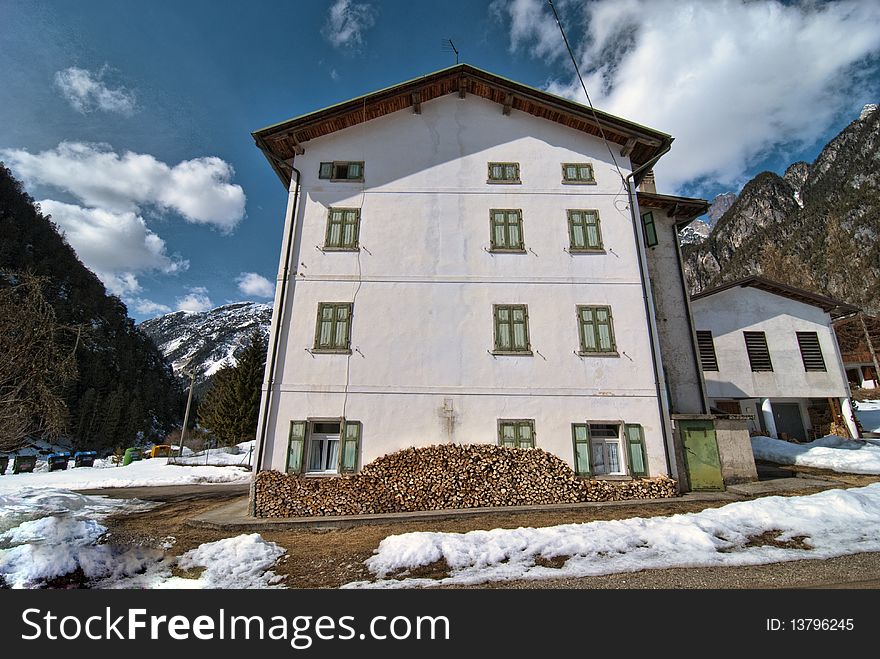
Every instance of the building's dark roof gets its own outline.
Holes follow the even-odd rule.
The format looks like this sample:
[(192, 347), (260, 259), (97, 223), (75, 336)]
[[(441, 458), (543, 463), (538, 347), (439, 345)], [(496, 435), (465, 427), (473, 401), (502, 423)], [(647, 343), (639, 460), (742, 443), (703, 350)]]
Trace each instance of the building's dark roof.
[(638, 203), (640, 208), (657, 209), (665, 211), (669, 217), (681, 220), (676, 224), (687, 224), (694, 219), (707, 212), (709, 205), (707, 200), (638, 191)]
[(444, 95), (458, 93), (463, 96), (470, 94), (498, 102), (506, 115), (512, 109), (524, 112), (594, 135), (600, 135), (599, 125), (609, 141), (636, 166), (644, 164), (667, 149), (673, 138), (667, 134), (612, 115), (554, 95), (465, 64), (459, 64), (451, 67), (257, 130), (252, 134), (258, 147), (262, 149), (281, 180), (289, 184), (292, 172), (289, 159), (304, 152), (304, 145), (310, 140), (407, 108), (417, 111), (421, 104)]
[(835, 319), (859, 311), (859, 308), (839, 300), (758, 276), (750, 276), (718, 286), (691, 296), (692, 301), (710, 296), (723, 291), (738, 287), (752, 287), (820, 308), (827, 312)]

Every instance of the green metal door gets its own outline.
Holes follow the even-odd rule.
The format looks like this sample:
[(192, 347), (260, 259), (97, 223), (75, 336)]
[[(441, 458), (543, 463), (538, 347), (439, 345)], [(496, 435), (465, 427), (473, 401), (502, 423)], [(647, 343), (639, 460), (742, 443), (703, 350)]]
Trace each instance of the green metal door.
[(688, 476), (692, 490), (723, 490), (724, 486), (714, 426), (711, 421), (679, 421), (680, 431), (682, 439)]

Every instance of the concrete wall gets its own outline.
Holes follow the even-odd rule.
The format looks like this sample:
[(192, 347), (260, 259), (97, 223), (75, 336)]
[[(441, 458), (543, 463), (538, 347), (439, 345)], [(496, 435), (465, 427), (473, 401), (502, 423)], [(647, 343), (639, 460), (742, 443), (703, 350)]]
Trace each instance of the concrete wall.
[(716, 417), (714, 422), (723, 478), (725, 486), (739, 483), (757, 481), (758, 477), (748, 429), (748, 419), (742, 418), (730, 418)]
[[(621, 182), (600, 139), (515, 111), (503, 117), (500, 105), (470, 95), (465, 99), (448, 96), (423, 104), (420, 116), (406, 110), (305, 143), (306, 152), (294, 161), (302, 176), (291, 267), (295, 270), (284, 312), (274, 315), (280, 346), (261, 468), (284, 468), (290, 420), (342, 416), (363, 422), (361, 464), (401, 447), (449, 441), (448, 423), (439, 410), (450, 405), (454, 410), (454, 442), (496, 442), (497, 418), (535, 418), (537, 444), (573, 464), (570, 423), (588, 420), (622, 421), (644, 425), (649, 471), (654, 476), (667, 471), (633, 231)], [(533, 356), (493, 356), (492, 303), (527, 303)], [(611, 304), (618, 357), (578, 357), (576, 304)], [(317, 303), (354, 301), (350, 355), (312, 354)], [(489, 254), (489, 212), (491, 208), (522, 208), (526, 254)], [(360, 252), (322, 252), (328, 207), (361, 208)], [(598, 209), (605, 252), (569, 255), (566, 208)], [(317, 178), (320, 161), (364, 160), (366, 181), (337, 183)], [(562, 185), (561, 162), (593, 162), (596, 185)], [(487, 184), (489, 161), (520, 162), (521, 185)], [(617, 159), (627, 174), (629, 161)]]
[(689, 297), (685, 288), (679, 253), (678, 233), (674, 222), (663, 210), (642, 208), (641, 213), (652, 211), (658, 238), (658, 245), (646, 249), (647, 262), (651, 281), (658, 333), (664, 371), (669, 390), (671, 412), (681, 414), (704, 414), (708, 412), (703, 381), (695, 347), (695, 337), (690, 315)]
[[(820, 308), (751, 287), (735, 287), (692, 302), (695, 330), (712, 330), (719, 368), (718, 372), (704, 371), (709, 399), (730, 398), (799, 398), (848, 397), (850, 393), (828, 314)], [(742, 331), (765, 331), (774, 372), (751, 372)], [(796, 337), (798, 331), (817, 332), (828, 372), (805, 372)]]

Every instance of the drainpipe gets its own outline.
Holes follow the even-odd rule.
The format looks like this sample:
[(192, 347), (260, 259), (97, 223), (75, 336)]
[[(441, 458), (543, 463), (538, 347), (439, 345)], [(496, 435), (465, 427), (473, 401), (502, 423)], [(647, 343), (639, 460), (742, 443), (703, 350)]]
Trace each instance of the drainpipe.
[(658, 360), (657, 348), (655, 344), (656, 336), (650, 300), (648, 298), (648, 284), (645, 269), (642, 235), (639, 226), (640, 221), (635, 210), (637, 203), (635, 177), (643, 172), (648, 170), (664, 155), (671, 149), (671, 139), (667, 139), (658, 154), (625, 177), (624, 182), (628, 194), (631, 219), (633, 226), (640, 280), (642, 286), (644, 307), (646, 315), (656, 392), (661, 421), (661, 430), (664, 442), (667, 471), (671, 477), (678, 479), (678, 470), (673, 468), (674, 461), (670, 456), (670, 451), (675, 451), (670, 442), (669, 431), (667, 424), (670, 419), (668, 404), (664, 397)]
[[(266, 367), (266, 390), (260, 417), (260, 434), (258, 438), (256, 457), (254, 464), (254, 479), (261, 468), (267, 431), (276, 363), (284, 313), (286, 296), (290, 270), (290, 261), (292, 253), (296, 224), (296, 216), (301, 185), (301, 172), (294, 167), (292, 158), (289, 166), (296, 177), (296, 185), (289, 218), (289, 229), (278, 298), (277, 318), (273, 316), (273, 322), (276, 326), (270, 354)], [(267, 149), (261, 142), (257, 140), (257, 145), (269, 159), (279, 164), (285, 164)], [(250, 503), (250, 515), (255, 513), (255, 498), (252, 493)]]

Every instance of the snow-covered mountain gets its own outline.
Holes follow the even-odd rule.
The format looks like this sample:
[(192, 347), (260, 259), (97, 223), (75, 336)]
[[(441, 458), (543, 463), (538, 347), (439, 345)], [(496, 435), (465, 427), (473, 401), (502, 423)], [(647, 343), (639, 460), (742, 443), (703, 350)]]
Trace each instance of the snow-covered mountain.
[(247, 344), (254, 329), (259, 326), (264, 336), (268, 337), (272, 309), (271, 305), (251, 302), (239, 302), (218, 307), (207, 312), (193, 313), (179, 311), (147, 320), (139, 325), (140, 329), (153, 339), (159, 349), (170, 363), (177, 375), (189, 363), (198, 366), (200, 375), (205, 378), (210, 377), (225, 364), (235, 365), (236, 357)]
[(681, 244), (685, 245), (694, 244), (698, 244), (704, 241), (709, 236), (711, 229), (708, 224), (700, 220), (695, 220), (679, 232), (679, 237)]

